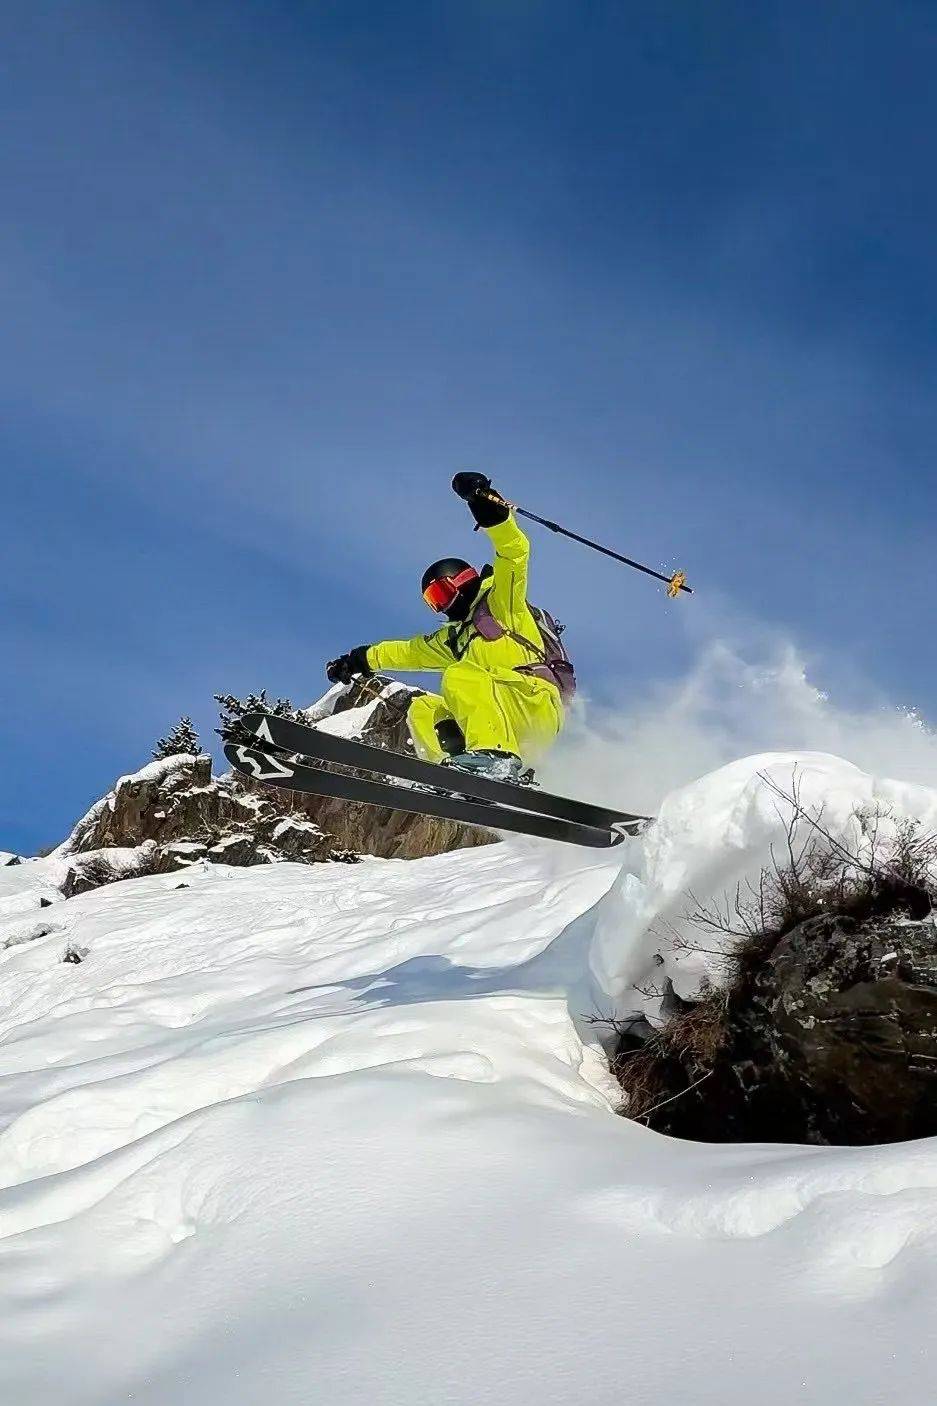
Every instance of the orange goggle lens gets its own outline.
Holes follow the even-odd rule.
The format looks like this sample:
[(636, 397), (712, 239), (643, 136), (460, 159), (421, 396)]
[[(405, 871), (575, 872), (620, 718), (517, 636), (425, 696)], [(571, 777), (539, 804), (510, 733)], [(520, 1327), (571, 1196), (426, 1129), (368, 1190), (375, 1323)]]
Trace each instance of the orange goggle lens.
[(434, 611), (439, 612), (448, 609), (454, 602), (461, 587), (476, 579), (477, 574), (473, 567), (463, 571), (456, 576), (440, 578), (430, 583), (423, 592), (423, 597), (426, 602)]

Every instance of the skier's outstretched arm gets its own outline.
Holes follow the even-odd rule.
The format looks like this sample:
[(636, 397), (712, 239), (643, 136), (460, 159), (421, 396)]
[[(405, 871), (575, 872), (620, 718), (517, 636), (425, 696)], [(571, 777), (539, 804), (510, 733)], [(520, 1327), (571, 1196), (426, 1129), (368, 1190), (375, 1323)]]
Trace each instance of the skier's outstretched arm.
[(487, 476), (475, 473), (459, 473), (453, 480), (453, 488), (467, 503), (479, 527), (485, 530), (495, 550), (490, 608), (498, 619), (509, 628), (528, 635), (535, 625), (527, 605), (528, 571), (531, 544), (512, 515), (509, 506), (492, 487)]
[(377, 671), (386, 670), (393, 672), (420, 671), (442, 671), (452, 660), (435, 633), (403, 640), (392, 640), (357, 647), (327, 664), (326, 673), (331, 683), (348, 683), (356, 676), (369, 676)]
[(379, 670), (400, 671), (443, 671), (452, 660), (452, 656), (445, 648), (441, 636), (444, 630), (408, 639), (383, 641), (372, 645), (367, 649), (367, 662), (372, 672)]

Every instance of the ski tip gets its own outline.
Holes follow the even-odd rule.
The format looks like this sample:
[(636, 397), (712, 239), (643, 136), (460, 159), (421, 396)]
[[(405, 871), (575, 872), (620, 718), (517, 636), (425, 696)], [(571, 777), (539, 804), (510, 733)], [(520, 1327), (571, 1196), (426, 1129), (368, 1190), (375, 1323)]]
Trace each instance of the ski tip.
[(610, 828), (623, 839), (641, 837), (655, 824), (655, 817), (637, 817), (624, 821), (615, 822)]

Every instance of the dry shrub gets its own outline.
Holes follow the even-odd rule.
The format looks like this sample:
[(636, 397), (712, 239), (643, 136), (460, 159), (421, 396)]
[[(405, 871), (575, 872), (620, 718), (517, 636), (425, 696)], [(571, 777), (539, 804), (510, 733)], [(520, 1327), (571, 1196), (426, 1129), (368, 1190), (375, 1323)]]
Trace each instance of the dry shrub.
[[(926, 918), (937, 902), (937, 835), (924, 831), (918, 819), (897, 816), (883, 805), (855, 811), (853, 816), (863, 840), (860, 852), (834, 836), (824, 824), (822, 808), (808, 811), (801, 800), (799, 779), (795, 768), (790, 791), (785, 791), (763, 774), (761, 780), (789, 810), (783, 847), (771, 847), (771, 863), (762, 870), (757, 881), (737, 885), (735, 892), (711, 903), (701, 903), (690, 893), (691, 905), (684, 918), (703, 938), (694, 940), (672, 931), (669, 935), (673, 949), (700, 951), (724, 961), (728, 977), (752, 965), (776, 940), (811, 918), (830, 913), (862, 921), (872, 917), (902, 914), (915, 919)], [(705, 947), (705, 939), (714, 937), (721, 942), (717, 950)]]
[(611, 1067), (624, 1092), (623, 1114), (635, 1120), (646, 1120), (666, 1102), (702, 1082), (709, 1074), (726, 1039), (726, 993), (712, 989), (702, 999), (673, 1016), (645, 1039), (635, 1036), (633, 1023), (593, 1017), (591, 1023), (610, 1026), (618, 1037)]

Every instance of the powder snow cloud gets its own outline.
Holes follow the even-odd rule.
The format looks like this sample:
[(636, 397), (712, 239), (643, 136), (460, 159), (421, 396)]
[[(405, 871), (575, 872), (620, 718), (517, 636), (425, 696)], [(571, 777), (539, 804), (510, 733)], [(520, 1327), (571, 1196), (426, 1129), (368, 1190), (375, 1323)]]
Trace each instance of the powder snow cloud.
[(771, 644), (767, 653), (754, 662), (729, 640), (717, 639), (703, 646), (689, 672), (679, 681), (642, 690), (641, 697), (623, 711), (584, 701), (574, 707), (564, 736), (554, 754), (543, 763), (543, 780), (552, 788), (653, 813), (668, 792), (739, 757), (767, 751), (824, 751), (850, 760), (866, 772), (937, 787), (937, 736), (915, 710), (880, 704), (852, 710), (839, 704), (811, 680), (801, 651), (790, 641)]

